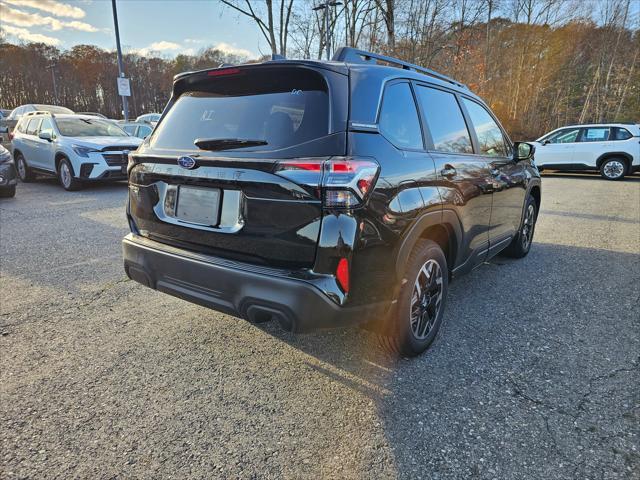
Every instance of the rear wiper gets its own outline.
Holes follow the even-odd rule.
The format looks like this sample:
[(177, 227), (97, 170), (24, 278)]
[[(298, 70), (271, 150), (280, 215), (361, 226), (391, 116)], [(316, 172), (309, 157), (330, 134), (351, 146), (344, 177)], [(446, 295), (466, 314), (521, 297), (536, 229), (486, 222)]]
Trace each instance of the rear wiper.
[(212, 139), (197, 139), (193, 142), (197, 147), (203, 150), (217, 151), (224, 150), (233, 149), (256, 146), (263, 146), (268, 144), (268, 142), (264, 140), (252, 139), (230, 138), (214, 138)]

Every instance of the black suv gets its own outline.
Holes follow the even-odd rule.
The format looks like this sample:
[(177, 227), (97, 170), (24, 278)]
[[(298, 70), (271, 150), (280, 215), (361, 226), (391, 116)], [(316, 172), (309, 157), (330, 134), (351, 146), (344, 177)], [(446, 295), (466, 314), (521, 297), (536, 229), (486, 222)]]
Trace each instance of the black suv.
[(360, 323), (379, 332), (385, 346), (407, 357), (426, 350), (440, 329), (450, 277), (468, 271), (502, 251), (517, 258), (529, 252), (541, 198), (540, 175), (532, 161), (533, 147), (525, 143), (513, 144), (487, 106), (466, 87), (441, 74), (389, 57), (342, 47), (330, 62), (278, 60), (185, 73), (175, 76), (173, 94), (154, 132), (129, 159), (129, 191), (128, 216), (131, 232), (123, 241), (125, 271), (130, 278), (150, 287), (257, 323), (275, 318), (286, 328), (297, 332)]

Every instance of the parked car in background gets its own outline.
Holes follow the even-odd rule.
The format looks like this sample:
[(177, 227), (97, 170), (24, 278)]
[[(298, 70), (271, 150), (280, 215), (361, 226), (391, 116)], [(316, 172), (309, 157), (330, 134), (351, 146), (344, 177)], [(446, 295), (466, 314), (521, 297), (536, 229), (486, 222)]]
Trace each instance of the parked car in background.
[(150, 135), (153, 130), (153, 126), (151, 124), (144, 122), (118, 122), (118, 125), (126, 131), (129, 135), (137, 137), (143, 139)]
[(136, 118), (135, 122), (143, 122), (148, 123), (154, 126), (157, 124), (160, 119), (161, 115), (162, 114), (156, 113), (148, 113), (150, 114), (145, 114), (140, 116)]
[(96, 112), (76, 112), (76, 114), (81, 115), (93, 116), (105, 119), (107, 119), (109, 118), (104, 115)]
[(6, 109), (0, 109), (0, 145), (5, 145), (10, 146), (9, 131), (8, 127), (3, 120), (8, 117), (12, 110)]
[(620, 180), (626, 175), (640, 170), (640, 125), (623, 123), (607, 123), (603, 124), (571, 125), (551, 131), (532, 143), (536, 146), (535, 163), (541, 169), (547, 169), (563, 171), (599, 171), (602, 177), (609, 180)]
[(130, 136), (113, 122), (92, 116), (69, 114), (53, 114), (49, 112), (30, 112), (22, 117), (15, 129), (12, 144), (12, 151), (20, 179), (25, 182), (32, 181), (36, 173), (56, 175), (65, 190), (78, 190), (85, 182), (97, 180), (118, 180), (127, 178), (126, 168), (129, 152), (136, 149), (143, 141)]
[(14, 128), (22, 116), (30, 112), (37, 111), (45, 111), (55, 113), (73, 114), (73, 111), (65, 107), (51, 105), (37, 104), (27, 104), (14, 108), (6, 118), (0, 120), (0, 132), (4, 131), (3, 135), (6, 136), (6, 144), (9, 149), (8, 145), (11, 140), (11, 136)]
[(17, 177), (14, 160), (10, 152), (0, 144), (0, 198), (15, 197)]
[(162, 122), (130, 158), (128, 218), (131, 232), (123, 241), (125, 271), (130, 278), (152, 288), (256, 322), (277, 319), (287, 330), (300, 331), (362, 323), (380, 333), (384, 347), (409, 357), (428, 349), (442, 324), (449, 278), (472, 270), (501, 252), (520, 259), (529, 253), (541, 199), (541, 176), (532, 161), (533, 145), (512, 142), (488, 106), (467, 87), (444, 75), (400, 60), (344, 47), (337, 52), (332, 62), (280, 60), (186, 73), (175, 77), (173, 95)]

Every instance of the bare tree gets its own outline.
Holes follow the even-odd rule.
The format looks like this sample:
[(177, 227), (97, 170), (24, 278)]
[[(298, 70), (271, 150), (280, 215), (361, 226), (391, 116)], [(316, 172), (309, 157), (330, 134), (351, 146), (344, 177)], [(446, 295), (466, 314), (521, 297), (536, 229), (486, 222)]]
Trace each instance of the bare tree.
[[(287, 50), (287, 42), (289, 35), (289, 28), (294, 0), (280, 0), (278, 5), (278, 0), (275, 0), (276, 13), (277, 17), (274, 14), (274, 0), (265, 0), (264, 6), (267, 12), (260, 11), (253, 6), (257, 3), (247, 0), (220, 0), (226, 5), (238, 12), (254, 20), (263, 36), (267, 42), (271, 50), (272, 54), (278, 54), (286, 56)], [(266, 21), (264, 18), (266, 14)]]

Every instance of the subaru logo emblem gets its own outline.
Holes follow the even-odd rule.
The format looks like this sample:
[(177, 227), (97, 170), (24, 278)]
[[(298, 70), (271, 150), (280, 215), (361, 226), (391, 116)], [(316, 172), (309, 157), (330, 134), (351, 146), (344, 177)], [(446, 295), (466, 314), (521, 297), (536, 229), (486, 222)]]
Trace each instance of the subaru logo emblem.
[(196, 165), (196, 163), (195, 159), (189, 156), (183, 156), (178, 159), (178, 165), (183, 168), (188, 169), (193, 169)]

